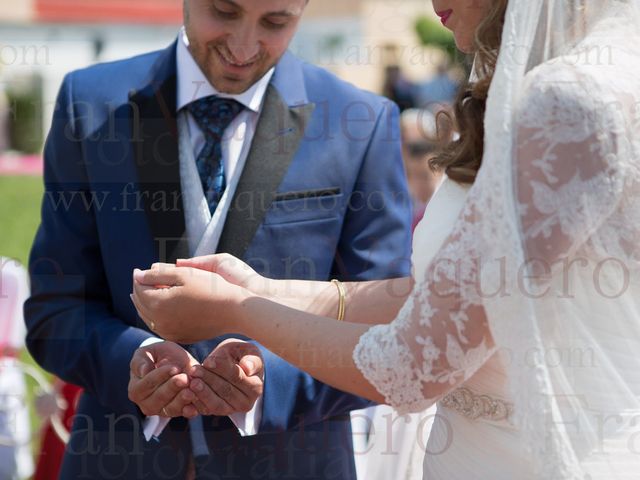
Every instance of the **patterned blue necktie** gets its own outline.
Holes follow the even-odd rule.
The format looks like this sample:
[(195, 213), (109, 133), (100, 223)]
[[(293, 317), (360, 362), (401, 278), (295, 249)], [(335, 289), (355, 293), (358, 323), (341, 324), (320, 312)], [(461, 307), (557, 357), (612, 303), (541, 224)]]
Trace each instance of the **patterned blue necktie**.
[(205, 136), (205, 145), (198, 155), (196, 162), (206, 199), (212, 215), (215, 211), (220, 200), (226, 188), (226, 181), (222, 156), (222, 141), (225, 130), (244, 107), (235, 100), (213, 96), (209, 96), (190, 103), (187, 107)]

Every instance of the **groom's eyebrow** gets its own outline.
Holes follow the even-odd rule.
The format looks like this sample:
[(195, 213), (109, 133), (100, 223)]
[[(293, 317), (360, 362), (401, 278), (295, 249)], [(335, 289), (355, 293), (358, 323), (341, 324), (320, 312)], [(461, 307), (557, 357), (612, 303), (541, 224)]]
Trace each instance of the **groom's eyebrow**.
[[(274, 11), (270, 12), (266, 12), (263, 16), (268, 17), (276, 16), (283, 17), (287, 18), (296, 16), (295, 12), (286, 9), (284, 10)], [(233, 0), (218, 0), (221, 2), (239, 10), (244, 11), (244, 8)]]

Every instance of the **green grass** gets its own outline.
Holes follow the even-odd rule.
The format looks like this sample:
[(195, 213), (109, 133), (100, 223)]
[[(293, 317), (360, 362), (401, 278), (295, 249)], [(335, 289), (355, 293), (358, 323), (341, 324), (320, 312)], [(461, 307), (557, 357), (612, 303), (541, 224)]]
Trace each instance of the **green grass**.
[(0, 176), (0, 256), (15, 258), (25, 265), (27, 264), (29, 252), (40, 218), (40, 204), (43, 191), (42, 181), (41, 177), (21, 176)]

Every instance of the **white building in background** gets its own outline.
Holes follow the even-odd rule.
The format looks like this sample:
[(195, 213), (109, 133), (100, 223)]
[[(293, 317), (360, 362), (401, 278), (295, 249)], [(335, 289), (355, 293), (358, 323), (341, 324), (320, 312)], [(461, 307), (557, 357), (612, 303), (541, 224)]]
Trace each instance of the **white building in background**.
[(431, 74), (443, 58), (441, 53), (421, 46), (414, 27), (416, 20), (423, 15), (434, 15), (431, 2), (427, 0), (314, 0), (309, 3), (305, 21), (295, 43), (303, 57), (332, 70), (343, 78), (363, 88), (379, 92), (382, 86), (384, 69), (389, 64), (398, 64), (410, 79), (419, 80)]
[(29, 24), (25, 25), (0, 25), (0, 79), (5, 89), (19, 89), (30, 84), (35, 76), (42, 89), (43, 107), (41, 111), (45, 133), (50, 122), (57, 93), (64, 75), (70, 71), (101, 61), (106, 61), (131, 56), (168, 45), (175, 38), (176, 26), (152, 26), (57, 24)]
[[(165, 47), (174, 40), (181, 22), (181, 0), (4, 0), (0, 0), (0, 88), (19, 88), (37, 77), (42, 89), (43, 107), (41, 113), (45, 132), (48, 127), (57, 91), (66, 72), (100, 61), (114, 60)], [(390, 63), (398, 63), (410, 78), (419, 79), (429, 74), (439, 60), (438, 54), (420, 47), (414, 28), (416, 17), (433, 11), (428, 0), (311, 0), (299, 32), (291, 46), (294, 53), (311, 62), (328, 68), (346, 80), (366, 89), (379, 91), (382, 85), (384, 67)]]

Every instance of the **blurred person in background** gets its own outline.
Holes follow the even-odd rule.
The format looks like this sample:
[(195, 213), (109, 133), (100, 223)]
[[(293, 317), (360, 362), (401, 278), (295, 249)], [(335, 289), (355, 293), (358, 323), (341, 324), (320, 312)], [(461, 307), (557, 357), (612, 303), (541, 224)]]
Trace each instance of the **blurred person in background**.
[(415, 100), (415, 104), (418, 108), (427, 109), (435, 113), (442, 108), (453, 104), (458, 90), (460, 82), (456, 78), (456, 76), (449, 66), (449, 60), (444, 59), (438, 63), (436, 73), (432, 76), (423, 82), (416, 84), (413, 94)]
[(33, 472), (33, 464), (30, 448), (30, 433), (29, 414), (26, 399), (26, 385), (23, 371), (18, 360), (19, 353), (24, 346), (26, 331), (23, 318), (22, 306), (29, 294), (28, 276), (24, 267), (16, 260), (0, 257), (0, 480), (16, 480), (28, 478)]
[(426, 206), (442, 181), (442, 174), (433, 170), (430, 165), (430, 161), (434, 156), (438, 146), (438, 135), (435, 115), (427, 110), (411, 109), (403, 112), (401, 119), (401, 125), (403, 152), (403, 159), (407, 176), (410, 194), (412, 199), (412, 232), (423, 217)]
[(396, 65), (390, 65), (385, 68), (384, 80), (382, 94), (394, 102), (399, 106), (401, 112), (414, 107), (414, 84), (406, 78), (400, 66)]

